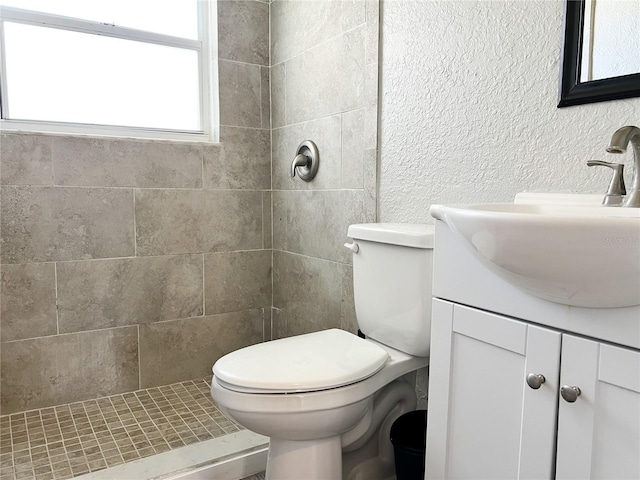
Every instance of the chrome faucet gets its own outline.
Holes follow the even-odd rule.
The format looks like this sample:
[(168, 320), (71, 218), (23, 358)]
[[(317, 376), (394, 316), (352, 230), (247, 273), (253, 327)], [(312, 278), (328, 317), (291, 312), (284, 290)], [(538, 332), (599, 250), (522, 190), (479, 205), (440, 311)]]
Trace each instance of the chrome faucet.
[(586, 162), (589, 167), (594, 166), (603, 166), (612, 169), (612, 177), (606, 193), (602, 202), (603, 205), (612, 206), (622, 206), (623, 198), (626, 194), (626, 190), (624, 180), (624, 164), (606, 162), (597, 160), (590, 160)]
[(628, 191), (623, 204), (624, 207), (631, 207), (640, 208), (640, 128), (633, 126), (624, 126), (616, 131), (612, 137), (609, 145), (606, 150), (610, 153), (620, 154), (625, 152), (629, 143), (631, 144), (634, 155), (634, 166), (632, 184)]

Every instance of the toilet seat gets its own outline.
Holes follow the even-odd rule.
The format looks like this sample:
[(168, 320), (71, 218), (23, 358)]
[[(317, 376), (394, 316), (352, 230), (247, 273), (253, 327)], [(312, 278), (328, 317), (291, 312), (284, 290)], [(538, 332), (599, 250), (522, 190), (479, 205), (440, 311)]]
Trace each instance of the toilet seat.
[(331, 329), (250, 346), (233, 352), (219, 359), (214, 366), (213, 372), (219, 384), (230, 390), (246, 393), (298, 393), (332, 389), (359, 382), (377, 373), (385, 364), (389, 358), (387, 351), (379, 346), (340, 329)]

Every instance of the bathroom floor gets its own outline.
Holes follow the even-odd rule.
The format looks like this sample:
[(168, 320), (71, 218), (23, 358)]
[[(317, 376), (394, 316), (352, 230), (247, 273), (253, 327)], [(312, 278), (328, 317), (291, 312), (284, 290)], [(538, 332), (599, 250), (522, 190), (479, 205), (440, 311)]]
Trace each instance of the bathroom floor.
[(228, 419), (217, 409), (210, 396), (210, 377), (202, 380), (190, 381), (92, 400), (24, 412), (0, 417), (0, 480), (63, 480), (128, 462), (195, 443), (237, 432), (243, 428)]

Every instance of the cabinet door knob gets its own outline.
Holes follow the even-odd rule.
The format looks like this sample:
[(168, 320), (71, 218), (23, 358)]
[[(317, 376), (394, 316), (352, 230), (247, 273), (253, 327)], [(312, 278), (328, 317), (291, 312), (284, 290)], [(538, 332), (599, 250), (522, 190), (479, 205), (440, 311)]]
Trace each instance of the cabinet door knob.
[(545, 383), (546, 379), (545, 379), (544, 375), (541, 374), (529, 373), (526, 378), (526, 381), (530, 388), (535, 389), (539, 389), (543, 383)]
[(563, 385), (560, 389), (560, 393), (563, 399), (568, 402), (571, 403), (575, 402), (580, 395), (581, 391), (579, 387), (575, 386)]

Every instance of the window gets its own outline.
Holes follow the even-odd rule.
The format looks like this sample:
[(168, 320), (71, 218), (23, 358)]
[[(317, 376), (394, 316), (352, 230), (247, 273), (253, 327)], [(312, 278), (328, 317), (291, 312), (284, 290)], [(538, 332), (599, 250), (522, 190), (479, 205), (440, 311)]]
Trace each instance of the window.
[(164, 138), (217, 140), (216, 124), (217, 114), (217, 63), (212, 55), (215, 26), (212, 0), (0, 0), (0, 102), (2, 129), (107, 134)]

